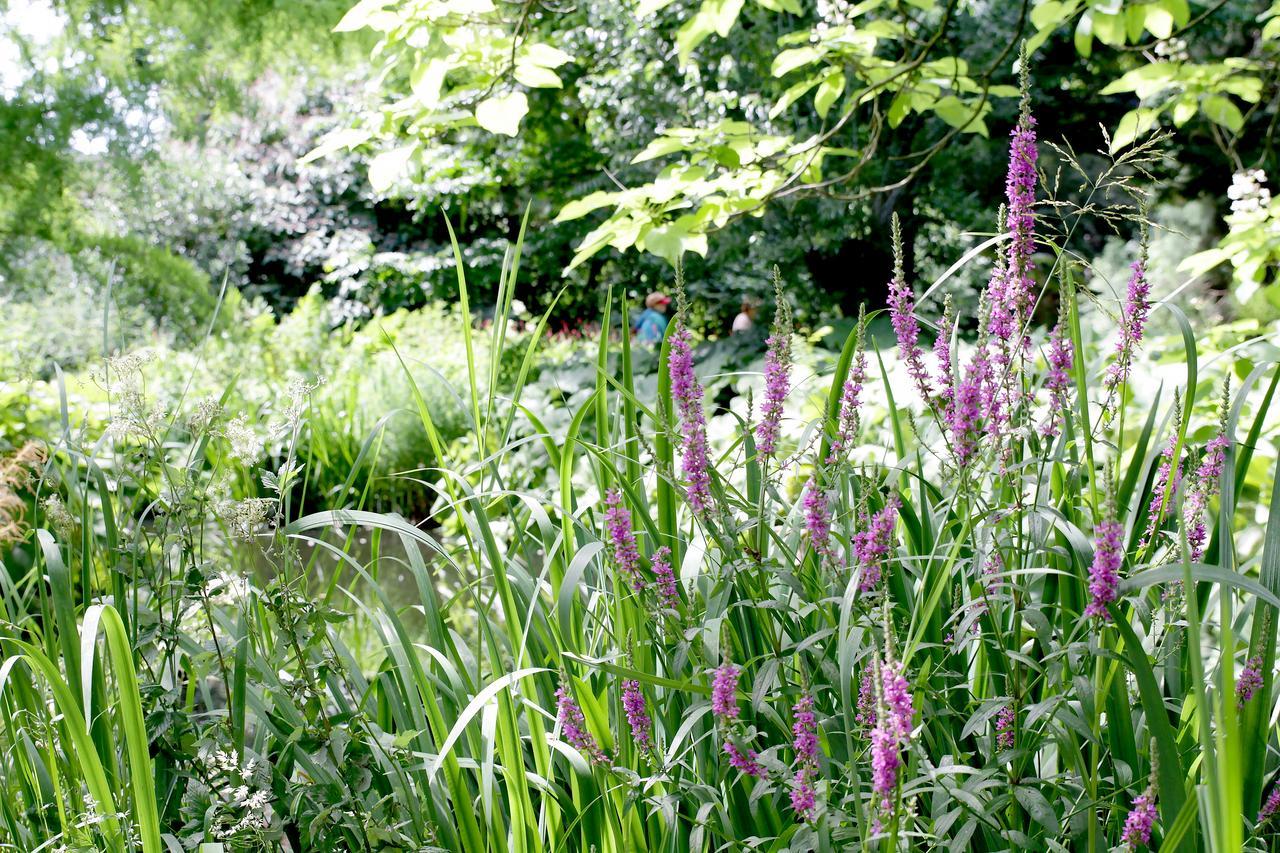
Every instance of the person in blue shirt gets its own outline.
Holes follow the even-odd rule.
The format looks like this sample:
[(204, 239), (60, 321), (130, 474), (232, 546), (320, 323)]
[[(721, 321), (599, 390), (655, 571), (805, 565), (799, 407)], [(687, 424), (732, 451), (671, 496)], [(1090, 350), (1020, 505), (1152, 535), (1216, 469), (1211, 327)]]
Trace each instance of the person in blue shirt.
[(643, 343), (650, 345), (659, 345), (663, 339), (669, 320), (666, 313), (671, 300), (668, 296), (661, 292), (652, 292), (645, 299), (645, 310), (638, 315), (634, 324), (635, 333), (638, 340)]

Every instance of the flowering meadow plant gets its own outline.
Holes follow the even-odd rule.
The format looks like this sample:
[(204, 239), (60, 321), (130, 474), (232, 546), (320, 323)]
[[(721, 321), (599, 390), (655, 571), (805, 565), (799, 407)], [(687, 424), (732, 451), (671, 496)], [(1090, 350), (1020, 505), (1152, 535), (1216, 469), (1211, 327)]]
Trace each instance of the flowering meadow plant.
[[(1079, 259), (1067, 250), (1074, 214), (1044, 203), (1032, 106), (1027, 101), (1010, 140), (1006, 206), (989, 249), (999, 255), (976, 317), (962, 317), (909, 277), (894, 224), (896, 262), (885, 306), (867, 306), (832, 367), (816, 380), (801, 378), (784, 286), (764, 363), (763, 389), (744, 410), (712, 411), (679, 276), (676, 313), (659, 352), (656, 394), (639, 394), (630, 339), (600, 336), (595, 385), (559, 423), (520, 402), (545, 319), (529, 337), (521, 369), (507, 388), (483, 382), (469, 324), (464, 330), (470, 382), (465, 448), (440, 442), (428, 405), (417, 407), (440, 464), (399, 475), (432, 495), (425, 525), (351, 505), (303, 513), (307, 460), (294, 453), (306, 431), (309, 387), (299, 386), (279, 435), (285, 462), (264, 470), (243, 419), (206, 404), (194, 419), (147, 407), (143, 382), (128, 382), (124, 425), (92, 441), (69, 427), (4, 487), (33, 491), (33, 511), (7, 513), (35, 537), (0, 587), (0, 844), (17, 849), (197, 849), (538, 851), (1267, 849), (1280, 830), (1274, 674), (1280, 585), (1280, 506), (1266, 449), (1280, 370), (1265, 358), (1235, 366), (1233, 383), (1210, 388), (1190, 324), (1174, 302), (1156, 302), (1141, 257), (1118, 299), (1086, 291)], [(1177, 387), (1141, 388), (1158, 311), (1181, 333)], [(547, 457), (551, 476), (529, 488), (511, 461), (531, 448)], [(249, 504), (229, 498), (228, 477), (262, 482), (266, 493)], [(386, 593), (392, 576), (406, 577), (414, 598), (404, 607)], [(882, 312), (896, 339), (896, 356), (871, 333)], [(510, 263), (497, 304), (509, 304), (518, 264)], [(500, 312), (489, 351), (503, 350)]]

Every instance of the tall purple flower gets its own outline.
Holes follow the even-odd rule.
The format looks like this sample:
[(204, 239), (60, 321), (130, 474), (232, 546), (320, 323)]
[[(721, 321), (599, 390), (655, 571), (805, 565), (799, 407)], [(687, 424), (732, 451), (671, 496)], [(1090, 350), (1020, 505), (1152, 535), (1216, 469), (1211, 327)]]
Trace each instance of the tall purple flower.
[(695, 514), (703, 514), (711, 507), (710, 478), (705, 416), (702, 405), (703, 390), (695, 374), (689, 333), (682, 320), (678, 320), (679, 325), (671, 337), (668, 364), (672, 395), (677, 405), (682, 434), (682, 454), (681, 471), (686, 483), (686, 497)]
[(983, 372), (980, 368), (985, 366), (985, 361), (979, 364), (978, 357), (985, 359), (985, 353), (980, 350), (975, 356), (975, 362), (957, 386), (954, 398), (945, 410), (944, 416), (957, 466), (963, 467), (969, 463), (977, 451), (977, 442), (981, 420), (984, 391)]
[(730, 766), (752, 777), (762, 778), (765, 774), (764, 768), (757, 761), (757, 752), (750, 748), (741, 749), (731, 741), (725, 741), (724, 750), (729, 757)]
[(1191, 560), (1198, 561), (1202, 559), (1207, 538), (1207, 531), (1204, 514), (1210, 500), (1218, 491), (1225, 459), (1225, 452), (1230, 444), (1229, 438), (1222, 432), (1208, 442), (1205, 454), (1197, 470), (1194, 483), (1184, 503), (1184, 525), (1186, 529)]
[(1280, 784), (1276, 784), (1272, 789), (1262, 806), (1257, 816), (1256, 823), (1259, 825), (1263, 824), (1270, 820), (1280, 809)]
[(871, 736), (872, 770), (872, 794), (879, 798), (879, 808), (887, 814), (893, 807), (893, 798), (899, 779), (899, 769), (902, 765), (901, 749), (910, 736), (912, 728), (913, 705), (908, 683), (902, 673), (902, 666), (890, 657), (878, 666), (878, 695), (877, 720)]
[(640, 572), (640, 557), (632, 527), (631, 513), (622, 502), (622, 497), (618, 490), (612, 489), (606, 493), (605, 499), (606, 507), (605, 518), (613, 559), (620, 572), (628, 577), (634, 589), (638, 592), (644, 588), (645, 581)]
[(1256, 692), (1263, 686), (1262, 665), (1262, 660), (1260, 656), (1253, 656), (1247, 660), (1237, 680), (1235, 687), (1235, 692), (1238, 708), (1242, 709), (1245, 704), (1252, 699)]
[(831, 543), (831, 515), (827, 496), (815, 477), (810, 478), (805, 488), (803, 500), (806, 527), (813, 550), (822, 560), (838, 565), (840, 560)]
[(939, 323), (939, 331), (934, 343), (934, 353), (937, 364), (937, 376), (936, 380), (941, 398), (948, 404), (953, 400), (955, 393), (955, 380), (952, 360), (951, 347), (956, 325), (953, 313), (953, 304), (949, 294), (945, 300), (943, 317)]
[(1141, 343), (1150, 306), (1149, 301), (1150, 286), (1146, 278), (1145, 259), (1132, 262), (1126, 301), (1121, 321), (1120, 336), (1116, 346), (1117, 359), (1108, 369), (1103, 385), (1110, 391), (1125, 381), (1129, 376), (1134, 355)]
[(833, 464), (852, 447), (860, 424), (861, 396), (866, 379), (867, 363), (864, 341), (865, 327), (864, 317), (860, 314), (854, 358), (850, 371), (842, 389), (836, 434), (830, 443), (829, 453), (825, 463)]
[(906, 366), (923, 400), (929, 402), (932, 395), (928, 373), (923, 361), (923, 353), (919, 344), (919, 322), (915, 315), (915, 299), (913, 289), (906, 283), (903, 265), (901, 235), (899, 221), (895, 213), (892, 222), (895, 263), (893, 278), (890, 283), (888, 304), (892, 323), (899, 347), (899, 356)]
[(1015, 743), (1016, 713), (1011, 703), (1001, 708), (996, 719), (996, 741), (998, 749), (1012, 749)]
[(1149, 845), (1153, 826), (1157, 817), (1154, 793), (1150, 788), (1145, 792), (1136, 798), (1126, 819), (1121, 841), (1131, 849)]
[(729, 722), (737, 718), (739, 714), (739, 710), (737, 698), (737, 685), (740, 672), (738, 668), (728, 662), (715, 669), (712, 687), (712, 696), (711, 701), (713, 713), (724, 722)]
[(1148, 523), (1139, 546), (1145, 548), (1150, 544), (1156, 532), (1165, 519), (1177, 493), (1181, 482), (1181, 462), (1173, 459), (1177, 450), (1181, 417), (1180, 408), (1175, 402), (1175, 415), (1173, 427), (1166, 446), (1162, 452), (1162, 461), (1158, 470), (1148, 510)]
[(816, 794), (813, 783), (818, 771), (819, 748), (816, 719), (813, 709), (813, 698), (806, 694), (793, 707), (793, 746), (796, 764), (794, 784), (791, 794), (792, 808), (805, 820), (811, 820), (816, 806)]
[(765, 394), (761, 409), (761, 420), (756, 429), (758, 451), (764, 457), (771, 457), (775, 453), (785, 401), (790, 389), (791, 347), (792, 332), (790, 311), (782, 290), (779, 272), (775, 266), (774, 279), (777, 311), (771, 335), (768, 339), (765, 366)]
[(884, 562), (891, 550), (893, 543), (893, 533), (901, 503), (896, 494), (890, 494), (882, 509), (868, 520), (864, 517), (860, 525), (861, 529), (853, 536), (853, 547), (858, 566), (861, 571), (859, 589), (863, 592), (870, 592), (879, 586), (882, 576)]
[(1051, 333), (1046, 357), (1048, 372), (1043, 383), (1049, 394), (1049, 416), (1041, 431), (1048, 438), (1056, 437), (1061, 429), (1068, 404), (1068, 393), (1070, 385), (1070, 372), (1073, 366), (1073, 352), (1070, 341), (1065, 334), (1063, 322), (1059, 321)]
[(874, 665), (866, 668), (861, 678), (856, 709), (856, 720), (863, 728), (865, 733), (871, 731), (876, 725), (878, 717), (877, 712), (876, 680), (877, 672)]
[(603, 763), (607, 760), (594, 737), (589, 733), (583, 712), (566, 687), (562, 686), (556, 690), (558, 709), (558, 718), (563, 739), (584, 754), (594, 763)]
[(671, 554), (670, 548), (666, 546), (660, 546), (653, 554), (651, 558), (651, 567), (655, 577), (655, 583), (661, 603), (665, 607), (674, 609), (679, 604), (678, 583), (670, 562)]
[(640, 750), (646, 751), (652, 747), (651, 720), (647, 712), (645, 699), (638, 681), (632, 680), (623, 680), (622, 703), (624, 711), (634, 742)]
[(1097, 525), (1094, 557), (1090, 569), (1090, 600), (1085, 610), (1085, 615), (1109, 621), (1111, 616), (1106, 606), (1116, 600), (1120, 572), (1123, 562), (1122, 525), (1113, 518), (1113, 511), (1109, 510), (1108, 517)]
[(1034, 303), (1034, 283), (1032, 277), (1032, 260), (1035, 248), (1035, 220), (1034, 207), (1037, 178), (1036, 167), (1037, 156), (1035, 120), (1030, 114), (1029, 102), (1024, 91), (1023, 107), (1019, 122), (1011, 133), (1010, 155), (1006, 180), (1007, 212), (1007, 226), (1012, 235), (1007, 250), (1006, 262), (998, 291), (992, 294), (990, 328), (995, 337), (1010, 344), (1010, 351), (1020, 346), (1024, 325), (1029, 319)]

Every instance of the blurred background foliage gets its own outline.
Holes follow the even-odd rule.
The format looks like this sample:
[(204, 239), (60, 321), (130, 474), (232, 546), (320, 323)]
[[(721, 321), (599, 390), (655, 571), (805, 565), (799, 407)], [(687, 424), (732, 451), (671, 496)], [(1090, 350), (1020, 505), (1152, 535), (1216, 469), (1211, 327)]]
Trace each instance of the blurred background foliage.
[[(1092, 289), (1113, 296), (1140, 247), (1137, 218), (1150, 219), (1151, 274), (1158, 293), (1187, 290), (1204, 323), (1273, 323), (1280, 315), (1280, 220), (1266, 181), (1278, 174), (1273, 133), (1280, 111), (1280, 3), (1251, 0), (1032, 0), (1016, 3), (875, 0), (857, 5), (831, 0), (586, 0), (571, 4), (474, 0), (248, 2), (9, 0), (0, 4), (0, 297), (6, 445), (57, 416), (56, 370), (80, 377), (77, 392), (92, 398), (91, 366), (104, 355), (150, 345), (181, 392), (183, 370), (208, 377), (201, 393), (222, 394), (214, 378), (234, 374), (238, 402), (269, 420), (273, 395), (292, 377), (332, 379), (317, 396), (333, 427), (310, 446), (345, 474), (317, 487), (331, 499), (380, 415), (415, 406), (390, 344), (417, 360), (446, 434), (463, 434), (463, 412), (451, 404), (457, 281), (445, 218), (456, 228), (474, 305), (489, 305), (527, 206), (528, 221), (515, 314), (524, 325), (551, 308), (552, 361), (573, 362), (609, 294), (637, 305), (649, 290), (669, 287), (673, 260), (684, 260), (697, 322), (708, 340), (720, 339), (746, 296), (770, 302), (769, 269), (780, 266), (800, 324), (819, 348), (847, 327), (860, 302), (882, 305), (890, 265), (888, 217), (901, 216), (910, 272), (923, 289), (996, 230), (990, 214), (1004, 197), (1005, 136), (1017, 116), (1017, 44), (1027, 41), (1047, 202), (1074, 210), (1129, 204), (1126, 216), (1085, 216), (1065, 245), (1094, 259)], [(430, 463), (426, 435), (388, 430), (372, 478)], [(963, 263), (944, 287), (969, 314), (990, 265)], [(729, 368), (749, 364), (756, 341), (725, 342)], [(1102, 173), (1108, 185), (1143, 189), (1136, 198), (1094, 198)], [(546, 380), (546, 394), (573, 394), (571, 365)], [(411, 511), (386, 480), (385, 504)]]

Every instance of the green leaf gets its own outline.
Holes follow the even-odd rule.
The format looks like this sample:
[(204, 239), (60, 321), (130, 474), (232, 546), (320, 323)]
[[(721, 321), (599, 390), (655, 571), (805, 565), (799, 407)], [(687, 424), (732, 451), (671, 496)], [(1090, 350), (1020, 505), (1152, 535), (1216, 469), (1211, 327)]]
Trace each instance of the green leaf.
[(771, 65), (771, 72), (774, 77), (782, 77), (794, 70), (817, 61), (824, 55), (824, 51), (816, 46), (805, 46), (782, 51), (776, 56)]
[(392, 0), (362, 0), (346, 12), (334, 28), (333, 32), (353, 32), (367, 27), (384, 32), (399, 23), (399, 17), (393, 13), (385, 11), (385, 7), (392, 4)]
[(1112, 138), (1110, 149), (1113, 153), (1130, 145), (1140, 137), (1150, 131), (1158, 119), (1158, 110), (1139, 107), (1123, 116)]
[(1239, 108), (1228, 97), (1218, 94), (1211, 94), (1203, 98), (1200, 105), (1200, 109), (1210, 120), (1229, 129), (1234, 133), (1238, 133), (1243, 127), (1244, 118)]
[(558, 74), (546, 67), (525, 63), (517, 63), (514, 73), (516, 80), (522, 84), (531, 88), (562, 88), (563, 83)]
[(475, 118), (480, 127), (490, 132), (510, 136), (516, 136), (521, 121), (528, 111), (528, 103), (526, 95), (522, 92), (513, 92), (507, 95), (491, 97), (478, 104), (475, 110)]
[(845, 75), (840, 70), (835, 70), (823, 79), (816, 92), (814, 101), (815, 109), (821, 118), (826, 118), (832, 106), (843, 93), (845, 86)]
[(398, 181), (402, 179), (407, 173), (410, 160), (417, 149), (416, 143), (411, 143), (391, 150), (380, 153), (370, 161), (369, 170), (369, 179), (371, 187), (378, 193), (385, 193)]

